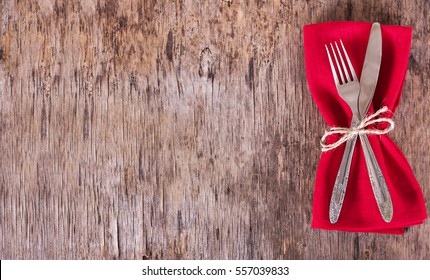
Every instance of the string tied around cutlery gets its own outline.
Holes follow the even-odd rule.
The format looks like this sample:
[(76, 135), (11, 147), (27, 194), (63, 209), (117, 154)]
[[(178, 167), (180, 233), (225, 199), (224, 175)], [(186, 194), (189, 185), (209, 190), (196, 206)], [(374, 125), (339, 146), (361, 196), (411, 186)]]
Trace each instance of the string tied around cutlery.
[[(385, 117), (379, 118), (377, 117), (390, 110), (385, 106), (372, 114), (363, 119), (357, 126), (349, 128), (335, 127), (331, 127), (329, 131), (326, 131), (321, 139), (320, 144), (322, 148), (322, 152), (324, 152), (337, 148), (345, 142), (353, 138), (357, 135), (362, 134), (369, 134), (382, 135), (387, 133), (394, 129), (395, 124), (393, 120)], [(342, 134), (342, 137), (337, 141), (331, 144), (326, 144), (326, 138), (334, 134)], [(390, 125), (384, 129), (369, 129), (368, 126), (378, 123), (387, 123)]]

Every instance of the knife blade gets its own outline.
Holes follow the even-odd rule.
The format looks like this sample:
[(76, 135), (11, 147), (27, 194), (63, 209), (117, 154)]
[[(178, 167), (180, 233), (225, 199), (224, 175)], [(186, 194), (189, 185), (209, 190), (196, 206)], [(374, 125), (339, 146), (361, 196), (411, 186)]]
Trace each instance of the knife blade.
[(373, 98), (378, 79), (382, 55), (382, 37), (380, 24), (376, 22), (372, 24), (372, 25), (367, 48), (364, 62), (361, 74), (360, 81), (360, 91), (358, 101), (358, 108), (359, 114), (361, 119), (365, 117), (369, 108), (371, 102)]
[[(358, 100), (358, 107), (360, 118), (363, 119), (366, 115), (373, 98), (379, 75), (382, 55), (382, 37), (380, 24), (376, 22), (372, 24), (372, 26), (360, 80), (360, 92)], [(362, 143), (364, 153), (370, 181), (377, 204), (382, 217), (385, 222), (389, 222), (392, 220), (393, 212), (393, 207), (391, 199), (385, 179), (374, 154), (367, 136), (366, 134), (360, 134), (359, 136)]]

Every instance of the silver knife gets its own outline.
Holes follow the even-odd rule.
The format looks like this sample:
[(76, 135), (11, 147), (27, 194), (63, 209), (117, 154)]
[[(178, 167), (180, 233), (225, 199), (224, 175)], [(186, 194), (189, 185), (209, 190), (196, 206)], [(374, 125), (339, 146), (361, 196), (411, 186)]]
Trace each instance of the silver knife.
[[(360, 80), (360, 92), (358, 102), (358, 106), (360, 117), (361, 119), (365, 117), (369, 108), (371, 102), (373, 98), (378, 79), (382, 54), (382, 38), (380, 24), (375, 21), (372, 26)], [(389, 222), (392, 220), (393, 212), (393, 208), (391, 199), (385, 179), (374, 154), (366, 134), (360, 134), (360, 139), (363, 145), (362, 145), (370, 180), (376, 201), (382, 217), (385, 222)]]

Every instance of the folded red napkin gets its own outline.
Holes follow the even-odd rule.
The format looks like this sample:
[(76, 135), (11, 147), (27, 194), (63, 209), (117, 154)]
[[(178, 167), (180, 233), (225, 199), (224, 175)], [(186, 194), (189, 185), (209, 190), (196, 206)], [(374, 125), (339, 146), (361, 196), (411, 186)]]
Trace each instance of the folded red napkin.
[[(315, 189), (314, 194), (312, 227), (321, 229), (360, 232), (370, 232), (400, 234), (404, 233), (404, 228), (422, 223), (427, 217), (425, 205), (421, 189), (406, 158), (388, 134), (367, 136), (386, 180), (393, 204), (393, 217), (391, 222), (385, 222), (382, 218), (375, 199), (369, 179), (362, 147), (359, 138), (356, 144), (343, 206), (337, 223), (331, 224), (329, 218), (329, 205), (334, 184), (345, 146), (344, 144), (332, 150), (322, 153), (316, 175)], [(324, 45), (341, 39), (347, 51), (357, 75), (360, 78), (372, 23), (356, 22), (327, 22), (304, 26), (304, 50), (307, 76), (310, 91), (314, 100), (324, 119), (330, 127), (349, 127), (352, 115), (351, 110), (338, 94), (335, 85)], [(411, 41), (412, 29), (408, 27), (381, 25), (382, 39), (382, 57), (379, 77), (373, 100), (370, 106), (368, 116), (384, 106), (394, 112), (399, 104), (404, 80), (407, 68)], [(327, 139), (326, 143), (332, 143), (338, 140), (339, 136), (332, 136)]]

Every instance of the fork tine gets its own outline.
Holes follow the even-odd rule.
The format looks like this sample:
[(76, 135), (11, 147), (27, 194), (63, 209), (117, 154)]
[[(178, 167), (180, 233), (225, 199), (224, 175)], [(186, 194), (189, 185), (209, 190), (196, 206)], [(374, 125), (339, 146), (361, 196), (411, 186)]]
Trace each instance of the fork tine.
[(336, 55), (335, 51), (332, 44), (330, 42), (330, 44), (337, 67), (342, 84), (346, 83), (345, 82), (342, 72), (341, 68), (339, 64), (338, 59)]
[[(348, 72), (348, 70), (344, 62), (344, 60), (339, 49), (337, 42), (335, 42), (335, 44), (338, 54), (339, 58), (341, 61), (341, 62), (344, 72), (346, 80), (346, 82), (350, 82), (351, 80), (350, 76)], [(345, 53), (345, 48), (344, 51)]]
[(336, 87), (340, 85), (339, 80), (337, 76), (336, 70), (335, 70), (331, 56), (327, 46), (326, 44), (325, 46), (327, 53), (330, 64), (331, 69), (333, 77), (334, 78)]
[(357, 81), (358, 80), (355, 72), (351, 62), (347, 53), (343, 44), (342, 40), (340, 40), (341, 45), (346, 59), (351, 73), (353, 77), (353, 80)]

